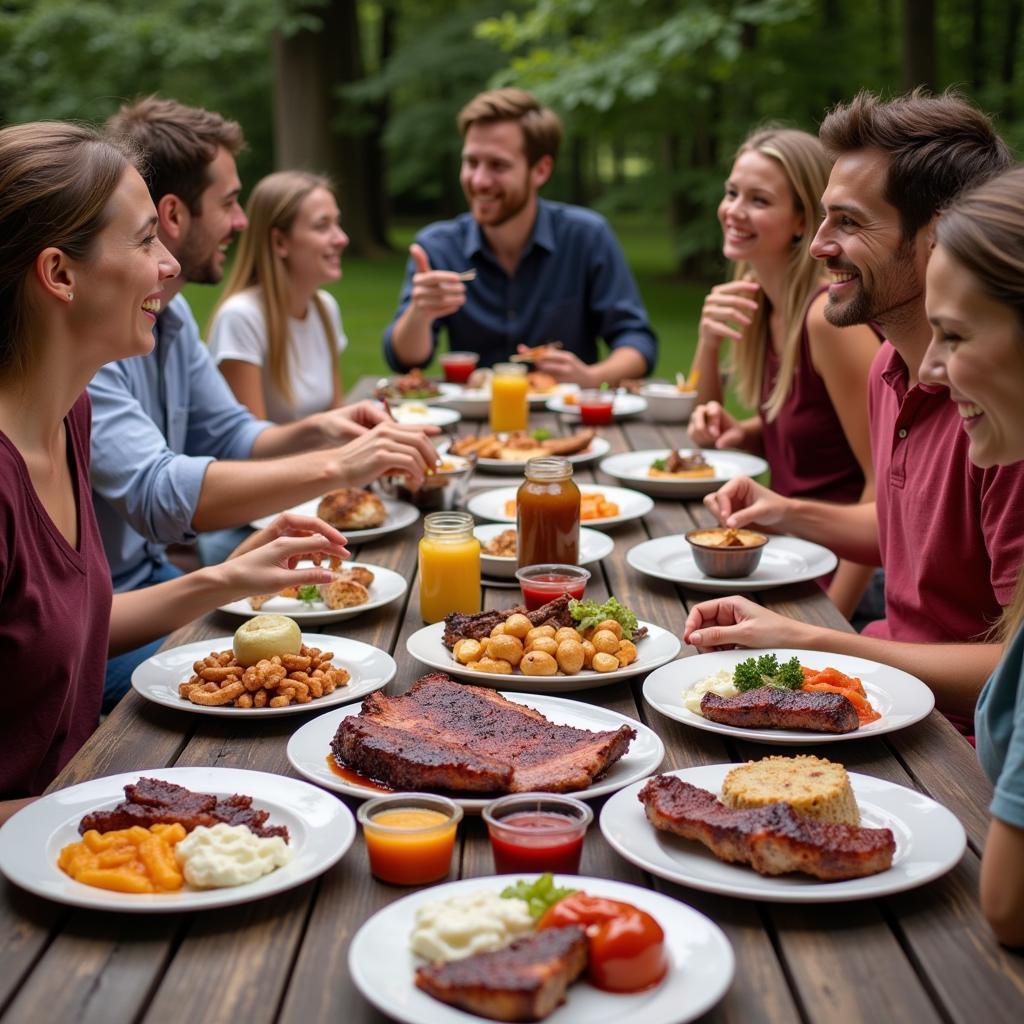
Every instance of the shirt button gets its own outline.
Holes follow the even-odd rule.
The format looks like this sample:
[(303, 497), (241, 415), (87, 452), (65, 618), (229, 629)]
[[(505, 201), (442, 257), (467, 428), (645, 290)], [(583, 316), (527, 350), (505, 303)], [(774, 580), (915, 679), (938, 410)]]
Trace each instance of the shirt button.
[(906, 429), (900, 429), (898, 432), (898, 438), (902, 439), (906, 438), (907, 434), (908, 433)]

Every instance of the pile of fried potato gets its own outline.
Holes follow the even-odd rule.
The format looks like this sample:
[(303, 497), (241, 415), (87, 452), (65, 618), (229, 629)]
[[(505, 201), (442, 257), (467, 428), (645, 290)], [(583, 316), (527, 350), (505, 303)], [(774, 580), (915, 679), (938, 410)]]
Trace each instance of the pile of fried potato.
[(616, 620), (606, 620), (582, 633), (571, 627), (533, 626), (524, 614), (513, 614), (506, 621), (495, 626), (489, 637), (482, 640), (464, 638), (456, 642), (453, 648), (454, 658), (472, 670), (506, 675), (517, 669), (524, 674), (534, 676), (575, 675), (586, 668), (605, 674), (626, 666), (637, 658), (637, 649), (633, 642), (623, 638), (621, 625)]

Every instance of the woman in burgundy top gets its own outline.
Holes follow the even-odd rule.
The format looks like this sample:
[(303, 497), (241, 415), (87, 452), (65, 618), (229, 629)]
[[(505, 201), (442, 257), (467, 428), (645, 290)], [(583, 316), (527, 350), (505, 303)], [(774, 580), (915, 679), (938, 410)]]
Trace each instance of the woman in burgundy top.
[(97, 726), (107, 653), (133, 648), (224, 602), (294, 584), (330, 581), (330, 571), (293, 569), (299, 556), (315, 552), (345, 555), (344, 537), (317, 519), (283, 516), (231, 561), (152, 588), (114, 596), (90, 498), (89, 471), (90, 406), (84, 388), (102, 363), (150, 351), (163, 281), (177, 274), (180, 268), (156, 236), (156, 212), (130, 153), (102, 141), (86, 128), (54, 122), (15, 126), (0, 131), (0, 659), (5, 678), (5, 713), (0, 721), (0, 821), (44, 788)]
[[(835, 328), (824, 319), (826, 281), (823, 267), (810, 255), (809, 246), (820, 221), (820, 201), (831, 167), (819, 139), (798, 130), (767, 128), (753, 132), (738, 150), (718, 213), (724, 236), (723, 252), (734, 264), (734, 280), (711, 289), (703, 306), (695, 367), (699, 369), (698, 402), (688, 430), (695, 444), (763, 453), (769, 463), (774, 491), (851, 505), (874, 495), (868, 427), (867, 386), (869, 368), (878, 348), (878, 339), (868, 327)], [(846, 615), (853, 610), (873, 570), (842, 562), (828, 589), (833, 600)], [(757, 415), (738, 422), (723, 407), (718, 352), (724, 339), (731, 339), (737, 394)]]

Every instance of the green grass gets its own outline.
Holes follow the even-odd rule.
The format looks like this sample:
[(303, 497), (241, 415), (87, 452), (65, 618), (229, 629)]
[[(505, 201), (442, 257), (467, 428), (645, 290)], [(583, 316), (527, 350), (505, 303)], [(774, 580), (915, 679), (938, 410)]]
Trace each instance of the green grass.
[[(624, 220), (614, 224), (660, 342), (660, 358), (654, 375), (672, 379), (677, 371), (687, 371), (695, 349), (699, 312), (707, 286), (683, 282), (675, 278), (670, 240), (664, 228)], [(343, 378), (347, 386), (365, 374), (380, 375), (388, 372), (381, 351), (381, 334), (394, 313), (404, 271), (407, 247), (419, 225), (403, 225), (391, 232), (395, 253), (375, 259), (344, 258), (344, 280), (328, 288), (338, 299), (349, 344), (342, 358)], [(220, 289), (190, 284), (184, 291), (204, 334)]]

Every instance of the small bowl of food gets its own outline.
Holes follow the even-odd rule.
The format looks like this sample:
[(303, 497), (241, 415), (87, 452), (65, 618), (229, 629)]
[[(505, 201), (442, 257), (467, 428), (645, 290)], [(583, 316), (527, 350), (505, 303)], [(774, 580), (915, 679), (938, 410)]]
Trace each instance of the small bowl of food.
[(466, 457), (444, 454), (434, 469), (429, 471), (421, 486), (415, 490), (410, 489), (407, 479), (403, 476), (386, 476), (379, 479), (375, 486), (386, 496), (411, 503), (423, 511), (450, 511), (462, 507), (465, 501), (471, 476), (475, 467), (476, 457)]
[(590, 571), (577, 565), (555, 564), (542, 564), (522, 567), (515, 572), (515, 576), (519, 583), (525, 606), (529, 610), (533, 610), (564, 595), (582, 601), (586, 586), (591, 576)]
[(578, 874), (585, 835), (593, 819), (593, 811), (580, 800), (563, 795), (536, 792), (509, 795), (484, 806), (483, 816), (489, 835), (497, 874), (550, 872), (556, 874)]
[(639, 393), (647, 402), (647, 410), (649, 418), (657, 422), (672, 423), (684, 423), (688, 421), (696, 402), (697, 392), (681, 390), (674, 384), (658, 382), (648, 382), (642, 386)]
[(709, 577), (731, 579), (746, 577), (752, 574), (757, 567), (768, 539), (766, 535), (753, 530), (720, 527), (716, 528), (701, 528), (690, 531), (684, 535), (690, 545), (698, 569)]

